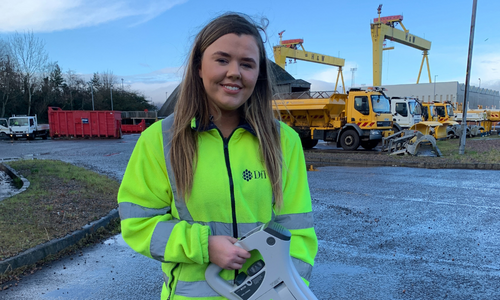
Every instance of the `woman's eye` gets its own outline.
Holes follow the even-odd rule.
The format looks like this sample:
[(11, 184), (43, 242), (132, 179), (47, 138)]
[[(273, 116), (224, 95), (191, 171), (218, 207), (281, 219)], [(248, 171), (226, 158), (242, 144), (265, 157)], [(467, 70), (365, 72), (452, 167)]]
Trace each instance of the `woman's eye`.
[(215, 60), (218, 62), (221, 63), (227, 63), (227, 60), (225, 59), (220, 58)]
[(250, 64), (243, 63), (242, 66), (246, 68), (253, 68), (253, 66), (254, 65)]

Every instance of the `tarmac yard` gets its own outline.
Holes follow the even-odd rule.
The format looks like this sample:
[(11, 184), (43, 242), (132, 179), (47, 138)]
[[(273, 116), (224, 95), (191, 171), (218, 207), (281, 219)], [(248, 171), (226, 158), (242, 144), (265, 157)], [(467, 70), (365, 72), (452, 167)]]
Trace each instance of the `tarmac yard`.
[[(319, 240), (319, 250), (309, 286), (319, 299), (500, 299), (500, 180), (499, 171), (426, 169), (387, 167), (344, 167), (317, 167), (308, 173), (317, 233)], [(159, 263), (134, 253), (118, 235), (104, 243), (83, 250), (81, 254), (61, 259), (23, 279), (18, 285), (0, 293), (0, 299), (159, 299), (162, 278)], [(74, 140), (42, 141), (14, 143), (0, 141), (0, 159), (20, 157), (58, 159), (86, 167), (120, 180), (138, 135), (127, 135), (121, 140)]]

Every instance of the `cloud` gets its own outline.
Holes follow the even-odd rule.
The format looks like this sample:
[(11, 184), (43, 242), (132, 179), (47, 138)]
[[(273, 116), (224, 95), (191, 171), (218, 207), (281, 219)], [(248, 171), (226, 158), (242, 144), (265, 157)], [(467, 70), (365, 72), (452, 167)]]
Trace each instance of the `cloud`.
[(114, 75), (120, 82), (122, 77), (124, 81), (123, 83), (126, 87), (144, 94), (147, 100), (151, 100), (160, 108), (169, 96), (182, 80), (182, 75), (184, 70), (182, 66), (176, 68), (170, 67), (161, 69), (148, 73), (126, 76)]
[(473, 59), (472, 65), (471, 78), (471, 82), (478, 82), (481, 78), (481, 87), (499, 90), (500, 74), (500, 53), (484, 53)]
[(9, 32), (29, 30), (36, 32), (47, 32), (93, 26), (112, 21), (128, 17), (134, 17), (138, 19), (133, 25), (145, 22), (155, 17), (174, 6), (185, 2), (188, 0), (131, 0), (127, 1), (121, 0), (110, 0), (106, 1), (94, 0), (74, 0), (70, 1), (62, 0), (47, 0), (43, 1), (35, 0), (1, 0), (0, 5), (0, 32)]
[(180, 81), (171, 81), (169, 82), (146, 83), (142, 82), (135, 82), (129, 85), (132, 90), (140, 92), (144, 94), (145, 98), (149, 101), (153, 101), (154, 104), (160, 109), (165, 102), (168, 96), (170, 96), (174, 89), (179, 85)]

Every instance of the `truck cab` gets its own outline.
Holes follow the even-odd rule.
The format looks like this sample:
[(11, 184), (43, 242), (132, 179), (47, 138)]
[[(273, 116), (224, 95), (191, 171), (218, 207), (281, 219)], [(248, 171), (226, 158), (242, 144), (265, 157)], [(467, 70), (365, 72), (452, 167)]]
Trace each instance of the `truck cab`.
[(0, 118), (0, 137), (4, 136), (8, 136), (7, 135), (9, 131), (8, 126), (8, 120), (4, 118)]
[[(445, 102), (423, 102), (422, 105), (424, 109), (424, 113), (423, 116), (426, 121), (435, 121), (443, 124), (443, 127), (446, 127), (446, 136), (458, 137), (459, 123), (455, 121), (455, 115), (451, 103)], [(438, 137), (435, 138), (439, 139)]]
[(415, 98), (407, 97), (391, 97), (390, 101), (391, 103), (391, 112), (393, 117), (394, 127), (395, 132), (399, 131), (403, 129), (409, 129), (414, 125), (422, 121), (422, 105)]
[[(347, 122), (340, 134), (339, 138), (337, 141), (338, 145), (347, 150), (352, 150), (357, 149), (359, 145), (368, 150), (374, 148), (382, 139), (384, 133), (392, 129), (393, 122), (391, 116), (390, 104), (389, 100), (384, 93), (382, 88), (367, 88), (365, 89), (353, 88), (348, 91), (348, 96), (346, 100), (346, 118)], [(352, 134), (355, 130), (359, 138)]]

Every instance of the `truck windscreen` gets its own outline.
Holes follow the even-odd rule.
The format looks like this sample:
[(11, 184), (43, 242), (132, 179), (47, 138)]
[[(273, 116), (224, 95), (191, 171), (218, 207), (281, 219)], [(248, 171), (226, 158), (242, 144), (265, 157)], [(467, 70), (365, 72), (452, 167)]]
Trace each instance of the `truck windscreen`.
[(409, 102), (410, 110), (411, 114), (414, 115), (421, 115), (422, 113), (422, 109), (420, 104), (416, 102)]
[(10, 118), (9, 121), (9, 126), (13, 127), (16, 126), (28, 126), (28, 118)]
[(371, 98), (373, 111), (376, 113), (391, 113), (389, 100), (384, 96), (382, 95), (372, 95)]

